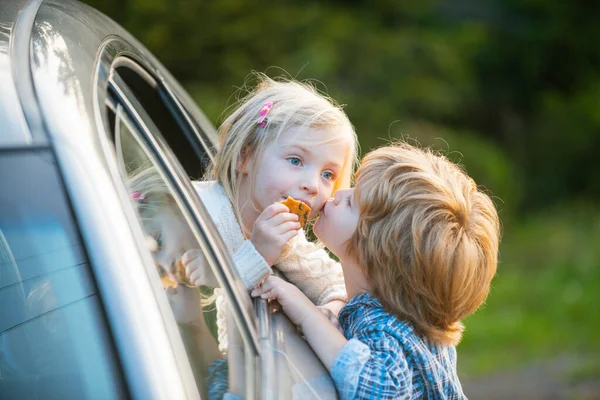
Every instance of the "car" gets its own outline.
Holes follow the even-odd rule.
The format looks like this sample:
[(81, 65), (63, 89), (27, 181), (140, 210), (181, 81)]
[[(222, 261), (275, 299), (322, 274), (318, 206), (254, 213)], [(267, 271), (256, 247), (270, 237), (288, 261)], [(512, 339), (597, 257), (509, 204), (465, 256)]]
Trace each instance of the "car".
[[(140, 211), (141, 193), (131, 192), (132, 173), (144, 166), (150, 166), (173, 200), (175, 218), (201, 254), (217, 282), (226, 313), (229, 348), (225, 360), (229, 369), (228, 385), (247, 399), (336, 398), (335, 388), (328, 372), (276, 304), (250, 298), (232, 264), (231, 256), (191, 182), (200, 180), (218, 148), (216, 130), (183, 88), (143, 45), (115, 22), (93, 8), (74, 0), (0, 0), (0, 305), (0, 399), (38, 399), (191, 399), (208, 398), (211, 382), (207, 382), (208, 356), (202, 349), (215, 343), (213, 288), (193, 289), (178, 285), (182, 292), (199, 295), (207, 305), (188, 321), (182, 321), (174, 288), (166, 288), (159, 260), (160, 244), (175, 237), (153, 237)], [(200, 335), (189, 326), (206, 326)]]

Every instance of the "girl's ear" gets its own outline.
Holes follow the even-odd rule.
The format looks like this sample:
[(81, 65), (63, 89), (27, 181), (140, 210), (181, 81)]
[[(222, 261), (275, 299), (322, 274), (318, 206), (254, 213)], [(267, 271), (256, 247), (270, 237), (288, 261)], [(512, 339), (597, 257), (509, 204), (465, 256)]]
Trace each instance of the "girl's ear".
[(248, 155), (248, 151), (247, 150), (243, 150), (239, 158), (236, 166), (236, 170), (238, 173), (247, 174), (252, 164)]
[(240, 159), (237, 164), (236, 169), (237, 172), (243, 174), (248, 174), (248, 164), (247, 160), (244, 160)]
[(140, 170), (142, 166), (146, 165), (151, 162), (141, 146), (121, 118), (117, 118), (121, 115), (120, 110), (117, 110), (117, 116), (116, 121), (122, 121), (116, 123), (115, 142), (117, 161), (120, 173), (124, 179), (136, 172)]

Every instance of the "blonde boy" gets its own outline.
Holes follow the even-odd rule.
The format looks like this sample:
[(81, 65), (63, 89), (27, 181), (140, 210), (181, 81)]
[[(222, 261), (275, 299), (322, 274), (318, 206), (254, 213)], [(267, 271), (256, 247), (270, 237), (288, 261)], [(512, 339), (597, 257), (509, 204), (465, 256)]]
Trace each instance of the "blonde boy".
[(356, 175), (356, 188), (339, 191), (324, 207), (313, 231), (331, 251), (339, 257), (344, 273), (349, 302), (339, 313), (341, 333), (296, 287), (272, 276), (253, 295), (278, 299), (287, 315), (301, 327), (307, 340), (330, 372), (342, 399), (367, 398), (406, 398), (455, 399), (464, 397), (456, 371), (456, 346), (464, 329), (460, 320), (474, 312), (485, 299), (496, 270), (499, 239), (499, 220), (493, 203), (460, 168), (442, 156), (403, 143), (371, 151), (364, 159)]

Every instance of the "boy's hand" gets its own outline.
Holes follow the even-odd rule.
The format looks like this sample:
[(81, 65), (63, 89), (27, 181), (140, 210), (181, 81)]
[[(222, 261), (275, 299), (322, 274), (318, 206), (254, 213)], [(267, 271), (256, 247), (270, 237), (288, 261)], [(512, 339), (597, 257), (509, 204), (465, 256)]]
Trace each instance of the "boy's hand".
[(195, 286), (203, 286), (217, 287), (219, 286), (215, 276), (204, 256), (202, 250), (198, 249), (193, 249), (186, 252), (181, 258), (181, 262), (184, 268), (187, 279)]
[(269, 206), (262, 212), (254, 223), (250, 240), (256, 249), (263, 257), (270, 266), (274, 265), (280, 256), (286, 243), (297, 234), (301, 226), (299, 222), (296, 214), (290, 213), (288, 207), (280, 203), (276, 203)]
[(277, 299), (283, 310), (293, 323), (300, 326), (304, 323), (312, 313), (320, 313), (316, 306), (295, 286), (275, 276), (269, 276), (260, 287), (255, 288), (250, 294), (254, 297), (260, 297), (264, 299)]

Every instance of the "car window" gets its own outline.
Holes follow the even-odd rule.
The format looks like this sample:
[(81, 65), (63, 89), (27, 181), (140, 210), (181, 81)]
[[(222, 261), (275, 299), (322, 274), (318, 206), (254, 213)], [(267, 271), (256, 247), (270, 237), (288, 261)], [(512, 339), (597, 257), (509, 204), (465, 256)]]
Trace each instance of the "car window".
[(193, 179), (201, 179), (211, 159), (211, 152), (206, 150), (212, 146), (208, 135), (195, 122), (189, 115), (188, 111), (183, 108), (169, 88), (147, 72), (131, 59), (120, 57), (115, 62), (113, 72), (125, 83), (140, 105), (150, 117), (157, 130), (164, 133), (163, 137), (185, 171), (187, 176)]
[(76, 226), (52, 152), (43, 150), (0, 152), (0, 181), (2, 185), (0, 202), (0, 398), (96, 398), (111, 399), (128, 397), (116, 351), (109, 330), (92, 271)]
[[(326, 369), (312, 350), (298, 333), (287, 317), (280, 312), (272, 312), (263, 299), (255, 299), (254, 304), (258, 313), (257, 317), (253, 312), (253, 319), (256, 323), (260, 349), (260, 358), (256, 360), (256, 375), (261, 379), (257, 390), (263, 394), (271, 393), (277, 398), (293, 398), (297, 399), (314, 398), (328, 399), (337, 398), (334, 385)], [(124, 85), (131, 89), (130, 93), (119, 92), (118, 96), (129, 102), (141, 114), (147, 114), (146, 128), (165, 141), (170, 147), (179, 141), (173, 137), (194, 138), (188, 134), (181, 134), (187, 129), (165, 123), (173, 117), (163, 116), (174, 110), (159, 105), (169, 99), (157, 94), (158, 89), (151, 84), (153, 80), (152, 76), (138, 77), (135, 70), (131, 68), (131, 62), (127, 62), (115, 71), (114, 83), (118, 86)], [(205, 168), (211, 149), (203, 145), (205, 156), (199, 157), (198, 152), (187, 144), (188, 148), (179, 147), (177, 158), (186, 160), (187, 165), (184, 169), (187, 176), (195, 178), (193, 166)], [(251, 354), (247, 348), (239, 349), (231, 345), (231, 340), (214, 335), (219, 339), (222, 351), (228, 348), (228, 357), (241, 359), (244, 353)], [(126, 157), (129, 163), (127, 170), (134, 170), (144, 164), (143, 150)], [(230, 332), (226, 329), (216, 329), (214, 318), (206, 318), (213, 332), (220, 332), (222, 337), (225, 331), (238, 337), (238, 331)], [(140, 145), (124, 145), (116, 152), (120, 154), (134, 153), (133, 149), (141, 150)], [(246, 376), (243, 367), (231, 375), (240, 377), (229, 381), (253, 381)], [(194, 181), (195, 188), (206, 188), (214, 183)], [(237, 297), (247, 296), (246, 289), (242, 286)], [(163, 276), (168, 275), (165, 267), (159, 265), (159, 271)], [(253, 364), (248, 355), (244, 361), (252, 369)], [(121, 135), (121, 140), (117, 140), (117, 147), (126, 140), (126, 136)], [(114, 116), (117, 109), (109, 119), (115, 125), (118, 119)], [(228, 310), (217, 301), (217, 310)], [(232, 365), (241, 366), (242, 362), (229, 362), (229, 369)], [(156, 234), (149, 241), (155, 248)], [(209, 196), (209, 190), (204, 192), (203, 199)], [(122, 172), (122, 176), (128, 176), (128, 172)], [(220, 321), (228, 319), (221, 315)], [(163, 234), (158, 241), (165, 239)]]
[[(194, 235), (187, 212), (172, 182), (155, 154), (144, 147), (141, 135), (136, 125), (120, 104), (116, 103), (113, 116), (114, 126), (115, 148), (119, 160), (120, 172), (145, 235), (145, 242), (152, 255), (163, 288), (176, 321), (200, 392), (210, 398), (219, 398), (229, 389), (246, 395), (246, 372), (247, 363), (252, 363), (254, 355), (245, 345), (233, 316), (228, 297), (220, 287), (215, 272), (207, 261), (207, 254)], [(222, 343), (229, 343), (229, 351), (224, 355)], [(184, 266), (184, 260), (190, 261), (186, 268), (194, 274), (189, 275)], [(221, 326), (217, 324), (218, 317), (224, 322)]]

